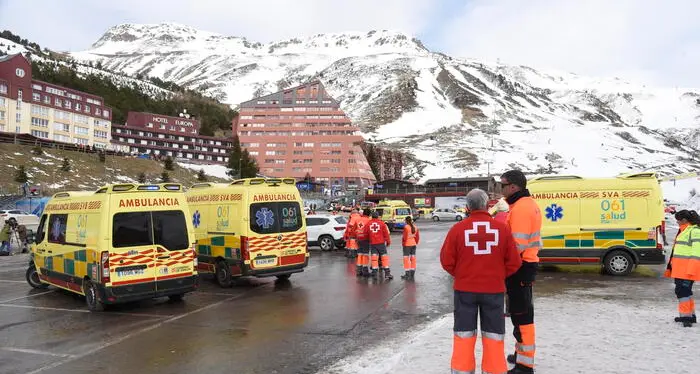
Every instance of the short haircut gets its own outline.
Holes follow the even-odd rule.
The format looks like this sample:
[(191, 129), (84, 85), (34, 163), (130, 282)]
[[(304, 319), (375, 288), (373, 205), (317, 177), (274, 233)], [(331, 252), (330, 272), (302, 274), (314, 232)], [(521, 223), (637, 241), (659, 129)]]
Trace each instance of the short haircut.
[(362, 212), (364, 216), (370, 216), (372, 211), (370, 210), (372, 209), (366, 208)]
[(525, 189), (527, 185), (527, 179), (522, 171), (518, 170), (511, 170), (504, 173), (501, 177), (511, 183), (521, 188), (521, 189)]
[(489, 199), (488, 194), (484, 191), (480, 189), (473, 189), (467, 193), (466, 200), (467, 206), (470, 211), (482, 210), (482, 211), (487, 209), (488, 199)]

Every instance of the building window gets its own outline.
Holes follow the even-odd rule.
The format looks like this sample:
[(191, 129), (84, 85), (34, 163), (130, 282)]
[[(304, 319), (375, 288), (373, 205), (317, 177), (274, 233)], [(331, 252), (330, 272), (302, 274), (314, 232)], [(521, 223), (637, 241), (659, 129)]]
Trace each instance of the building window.
[(32, 95), (33, 99), (33, 101), (41, 101), (41, 94), (37, 93), (33, 93)]
[(67, 124), (60, 123), (56, 122), (54, 122), (54, 130), (66, 132), (70, 132), (70, 126)]
[(64, 108), (69, 109), (71, 109), (72, 106), (70, 101), (66, 100), (65, 100), (64, 104)]
[(148, 128), (153, 128), (153, 124), (151, 123), (149, 123), (145, 126)]
[(49, 115), (49, 108), (38, 105), (32, 105), (31, 108), (31, 113), (32, 115), (43, 116), (45, 117)]
[(62, 142), (70, 142), (71, 140), (72, 139), (68, 136), (58, 134), (54, 134), (54, 140)]
[(7, 85), (3, 84), (0, 84), (0, 94), (7, 94), (8, 90), (7, 92)]
[(60, 106), (58, 107), (62, 106), (62, 100), (59, 98), (55, 98), (54, 104), (56, 105), (54, 106)]
[(67, 112), (56, 110), (55, 111), (54, 115), (56, 119), (60, 119), (70, 121), (72, 120), (72, 114)]
[(22, 101), (23, 99), (23, 91), (22, 89), (18, 89), (18, 101)]
[(94, 137), (99, 138), (106, 139), (108, 138), (108, 134), (106, 131), (94, 130)]
[(74, 140), (76, 144), (87, 145), (88, 145), (89, 142), (88, 139), (76, 138)]
[(0, 111), (0, 121), (4, 121), (5, 119), (5, 111)]
[(166, 127), (166, 126), (162, 124), (160, 125), (159, 126), (160, 129), (165, 129)]
[(109, 111), (105, 110), (103, 110), (103, 117), (105, 118), (109, 118)]
[(75, 134), (82, 135), (88, 135), (89, 133), (89, 129), (85, 127), (75, 126)]
[[(84, 108), (84, 112), (86, 113), (90, 113), (91, 108), (89, 104), (88, 106), (87, 103)], [(89, 99), (88, 100), (89, 102)]]
[(48, 95), (44, 95), (43, 100), (44, 103), (46, 104), (50, 104), (51, 99), (50, 98)]
[(16, 121), (17, 123), (21, 123), (21, 113), (16, 113)]
[(36, 137), (43, 138), (47, 138), (49, 137), (49, 133), (45, 131), (41, 131), (33, 130), (31, 131), (31, 135)]
[(264, 101), (260, 100), (262, 101), (257, 101), (257, 104), (266, 104), (266, 101)]
[(81, 109), (81, 105), (80, 103), (76, 103), (75, 105), (75, 109), (76, 111), (80, 111)]
[(89, 122), (89, 120), (87, 116), (76, 114), (74, 118), (74, 121), (78, 123), (84, 124), (88, 124)]
[(0, 97), (0, 107), (4, 107), (6, 104), (6, 99), (2, 97)]

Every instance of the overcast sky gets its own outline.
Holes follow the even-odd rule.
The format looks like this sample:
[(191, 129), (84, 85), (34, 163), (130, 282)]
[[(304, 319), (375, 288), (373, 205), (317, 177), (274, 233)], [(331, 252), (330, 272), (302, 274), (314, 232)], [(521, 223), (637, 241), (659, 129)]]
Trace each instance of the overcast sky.
[(121, 23), (147, 23), (176, 22), (227, 35), (243, 36), (256, 41), (264, 42), (325, 32), (366, 31), (373, 29), (395, 29), (417, 36), (428, 48), (458, 57), (466, 57), (568, 71), (591, 76), (616, 77), (658, 85), (700, 87), (700, 22), (696, 19), (700, 13), (700, 0), (368, 0), (276, 0), (254, 1), (228, 0), (0, 0), (0, 28), (7, 29), (50, 49), (75, 51), (87, 48), (111, 26)]

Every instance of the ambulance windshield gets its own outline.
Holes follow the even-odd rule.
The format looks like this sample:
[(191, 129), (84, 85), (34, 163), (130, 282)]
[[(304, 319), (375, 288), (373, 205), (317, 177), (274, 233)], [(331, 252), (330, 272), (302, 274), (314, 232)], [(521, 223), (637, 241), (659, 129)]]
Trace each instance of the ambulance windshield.
[(261, 234), (292, 232), (299, 230), (302, 226), (302, 216), (300, 206), (298, 202), (267, 202), (263, 203), (255, 203), (250, 205), (250, 227), (253, 232)]
[(180, 250), (189, 248), (186, 222), (183, 212), (178, 210), (172, 211), (136, 212), (118, 213), (113, 216), (113, 228), (112, 243), (114, 248), (145, 246), (156, 244), (160, 245), (169, 250)]

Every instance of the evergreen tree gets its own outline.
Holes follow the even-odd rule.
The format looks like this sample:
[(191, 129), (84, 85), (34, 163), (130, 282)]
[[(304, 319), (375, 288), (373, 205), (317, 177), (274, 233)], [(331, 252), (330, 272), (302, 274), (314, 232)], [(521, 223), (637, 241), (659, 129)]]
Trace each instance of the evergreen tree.
[(174, 170), (174, 164), (173, 160), (171, 156), (169, 156), (165, 159), (164, 164), (164, 166), (165, 170), (172, 171)]
[(147, 182), (147, 178), (145, 173), (144, 172), (140, 172), (137, 177), (138, 182), (142, 184)]
[(41, 147), (42, 146), (37, 145), (33, 148), (32, 152), (33, 154), (38, 156), (43, 155), (43, 151)]
[(250, 155), (245, 148), (242, 152), (241, 175), (242, 178), (252, 178), (256, 177), (259, 171), (259, 168), (254, 158)]
[(228, 170), (227, 174), (234, 179), (239, 178), (252, 178), (256, 176), (259, 171), (259, 168), (254, 157), (252, 157), (246, 149), (242, 149), (238, 136), (233, 136), (232, 149), (230, 153), (229, 152)]
[(100, 151), (98, 155), (99, 155), (99, 159), (101, 163), (105, 163), (106, 161), (106, 155), (104, 151)]
[(61, 170), (64, 172), (70, 172), (71, 170), (71, 166), (70, 161), (68, 158), (64, 158), (62, 163)]
[(163, 171), (161, 174), (161, 183), (167, 183), (171, 181), (169, 173), (167, 171)]
[(197, 181), (203, 182), (207, 182), (208, 180), (207, 176), (204, 170), (202, 169), (200, 169), (197, 175)]
[(15, 182), (21, 183), (25, 183), (28, 182), (28, 176), (26, 172), (25, 167), (24, 165), (20, 165), (16, 171), (15, 174)]

